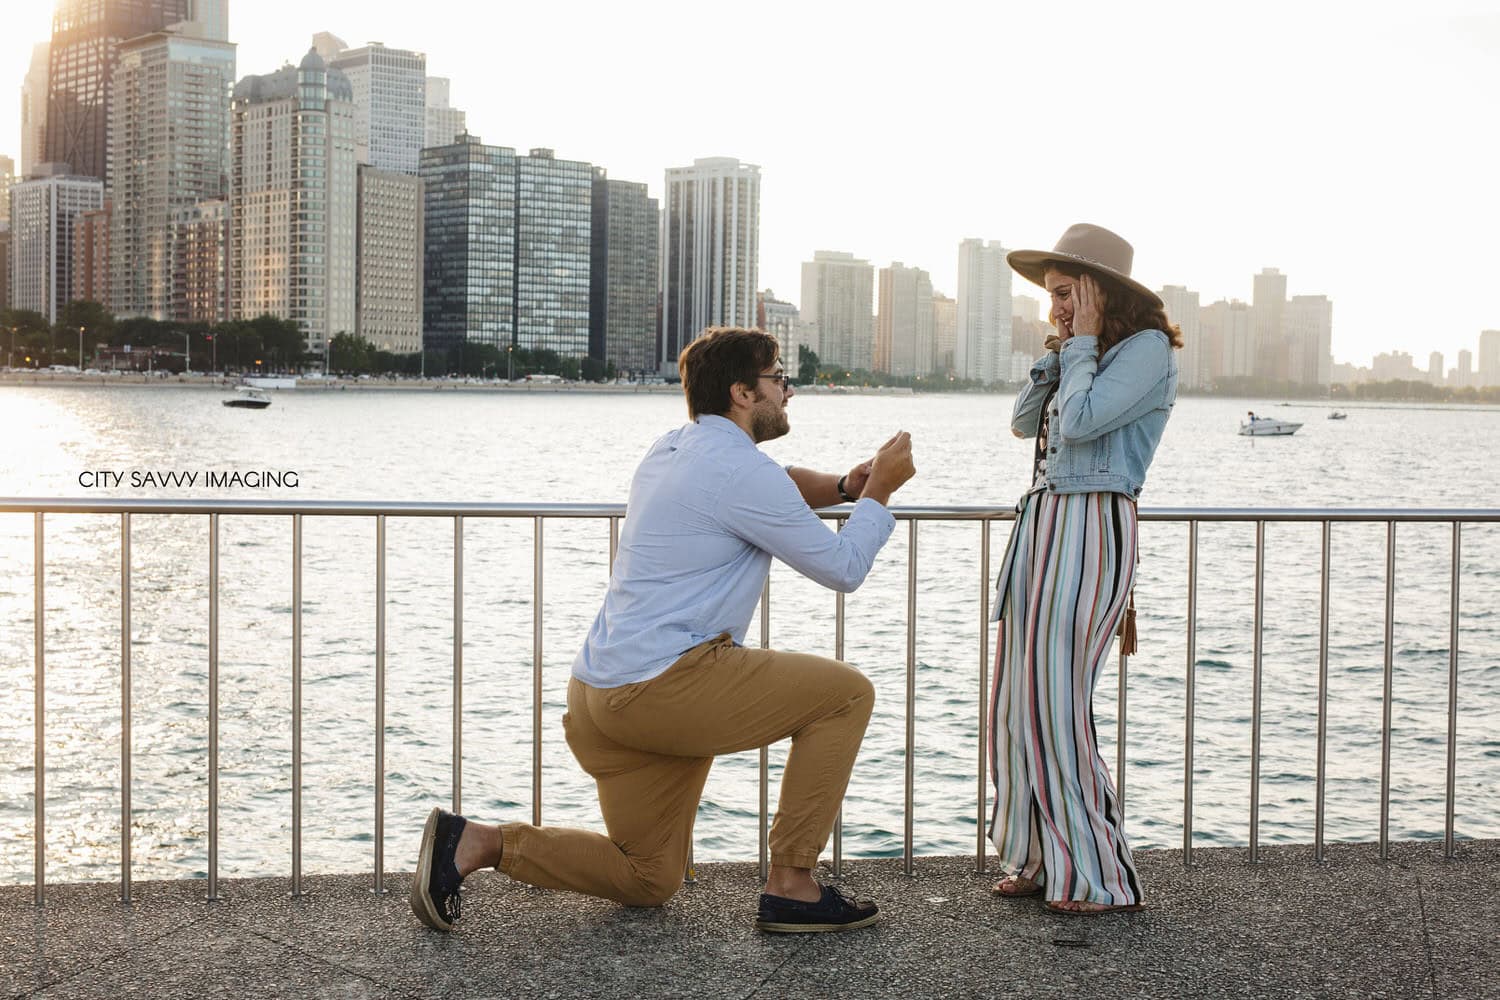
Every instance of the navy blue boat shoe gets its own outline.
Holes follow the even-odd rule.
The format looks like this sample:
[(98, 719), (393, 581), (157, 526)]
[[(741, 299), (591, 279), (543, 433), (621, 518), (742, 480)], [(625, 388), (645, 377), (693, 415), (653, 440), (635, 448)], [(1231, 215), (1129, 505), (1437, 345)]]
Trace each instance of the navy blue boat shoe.
[(758, 916), (755, 925), (758, 930), (775, 933), (812, 933), (845, 931), (865, 927), (879, 920), (879, 908), (873, 901), (852, 899), (833, 886), (824, 885), (820, 899), (814, 903), (766, 894), (760, 896)]
[(434, 806), (425, 823), (417, 866), (409, 899), (413, 912), (422, 923), (436, 930), (450, 931), (460, 915), (460, 887), (462, 880), (455, 863), (456, 849), (467, 821), (462, 817)]

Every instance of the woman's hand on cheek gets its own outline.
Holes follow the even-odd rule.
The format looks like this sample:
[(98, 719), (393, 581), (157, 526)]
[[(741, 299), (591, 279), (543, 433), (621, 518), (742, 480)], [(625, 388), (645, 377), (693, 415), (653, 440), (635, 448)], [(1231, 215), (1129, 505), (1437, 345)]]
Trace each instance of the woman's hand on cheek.
[(1104, 296), (1097, 283), (1089, 274), (1083, 274), (1075, 281), (1073, 291), (1073, 313), (1071, 335), (1097, 336), (1101, 328), (1102, 311)]

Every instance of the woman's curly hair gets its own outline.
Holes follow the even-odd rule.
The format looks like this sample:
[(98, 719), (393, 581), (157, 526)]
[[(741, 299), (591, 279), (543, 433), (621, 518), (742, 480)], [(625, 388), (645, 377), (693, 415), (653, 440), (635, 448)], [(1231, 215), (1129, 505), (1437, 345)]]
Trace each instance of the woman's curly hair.
[(1101, 331), (1098, 338), (1098, 350), (1101, 355), (1120, 342), (1138, 332), (1150, 329), (1160, 330), (1166, 334), (1173, 348), (1180, 349), (1184, 346), (1180, 328), (1170, 322), (1164, 306), (1120, 282), (1107, 273), (1062, 261), (1048, 260), (1045, 267), (1075, 278), (1087, 273), (1097, 281), (1105, 296)]

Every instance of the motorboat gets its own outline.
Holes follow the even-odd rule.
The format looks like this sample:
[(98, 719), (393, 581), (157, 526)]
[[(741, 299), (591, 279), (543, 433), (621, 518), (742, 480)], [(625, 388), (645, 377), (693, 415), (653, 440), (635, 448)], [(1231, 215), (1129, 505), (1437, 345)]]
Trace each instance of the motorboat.
[(222, 404), (227, 407), (254, 409), (263, 409), (271, 406), (271, 401), (264, 391), (258, 388), (247, 386), (238, 386), (234, 397), (222, 400)]
[(1258, 417), (1253, 417), (1250, 421), (1240, 423), (1238, 434), (1242, 436), (1284, 436), (1293, 434), (1304, 425), (1300, 422), (1285, 421), (1276, 418)]
[(1327, 419), (1332, 420), (1340, 420), (1347, 419), (1347, 413), (1335, 410), (1335, 411), (1330, 412)]

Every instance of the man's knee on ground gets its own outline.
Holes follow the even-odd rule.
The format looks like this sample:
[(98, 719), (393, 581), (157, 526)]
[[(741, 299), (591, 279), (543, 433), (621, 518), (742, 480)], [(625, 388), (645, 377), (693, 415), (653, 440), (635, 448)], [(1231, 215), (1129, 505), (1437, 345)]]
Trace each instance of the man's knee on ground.
[(641, 871), (637, 873), (637, 884), (620, 900), (624, 905), (640, 907), (659, 907), (674, 897), (683, 884), (683, 870), (673, 871), (662, 869), (651, 871)]

